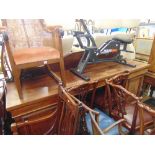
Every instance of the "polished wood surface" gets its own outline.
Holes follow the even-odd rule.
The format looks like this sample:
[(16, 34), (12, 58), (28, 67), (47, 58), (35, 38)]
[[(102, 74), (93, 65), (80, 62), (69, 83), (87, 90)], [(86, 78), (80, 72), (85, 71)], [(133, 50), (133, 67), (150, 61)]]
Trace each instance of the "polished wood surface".
[[(18, 114), (24, 113), (30, 110), (54, 103), (56, 103), (58, 98), (58, 86), (56, 82), (52, 79), (46, 75), (39, 77), (25, 81), (23, 81), (23, 99), (20, 99), (17, 92), (15, 85), (15, 83), (8, 83), (7, 86), (8, 90), (7, 97), (7, 109), (12, 112), (13, 116), (20, 115)], [(138, 65), (134, 68), (132, 68), (127, 66), (112, 62), (102, 63), (98, 64), (90, 65), (86, 68), (85, 73), (92, 79), (88, 82), (91, 83), (95, 81), (101, 80), (100, 86), (104, 86), (104, 79), (106, 79), (112, 77), (117, 74), (121, 73), (128, 70), (129, 72), (129, 80), (134, 81), (134, 77), (135, 78), (143, 76), (146, 72), (149, 65), (145, 63), (143, 63), (136, 61), (129, 62)], [(66, 72), (67, 88), (69, 88), (85, 84), (87, 82), (79, 78), (72, 73), (68, 70)], [(59, 74), (59, 72), (56, 73)]]

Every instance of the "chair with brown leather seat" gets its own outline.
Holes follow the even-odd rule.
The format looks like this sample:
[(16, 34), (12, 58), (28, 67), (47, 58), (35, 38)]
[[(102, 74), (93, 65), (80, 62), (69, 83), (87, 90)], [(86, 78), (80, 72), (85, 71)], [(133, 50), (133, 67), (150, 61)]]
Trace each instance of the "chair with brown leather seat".
[[(50, 30), (45, 29), (42, 23), (42, 20), (37, 19), (25, 20), (27, 19), (17, 20), (10, 20), (6, 19), (8, 20), (3, 20), (7, 29), (7, 33), (4, 34), (4, 38), (6, 47), (8, 54), (15, 82), (19, 96), (22, 100), (23, 97), (21, 81), (21, 74), (22, 70), (26, 69), (45, 65), (48, 69), (51, 76), (55, 78), (58, 82), (63, 81), (64, 87), (66, 84), (65, 73), (64, 68), (63, 53), (62, 48), (61, 37), (59, 31), (60, 26), (54, 26), (50, 28)], [(60, 67), (60, 72), (61, 78), (54, 73), (48, 64), (59, 63)], [(52, 37), (53, 41), (51, 44), (53, 44), (53, 48), (51, 47), (45, 47), (43, 44), (43, 39), (45, 38), (49, 38)]]
[[(141, 103), (141, 98), (138, 97), (132, 93), (128, 91), (120, 85), (117, 85), (111, 82), (106, 81), (107, 85), (106, 88), (107, 86), (109, 97), (108, 102), (111, 104), (112, 108), (111, 115), (115, 117), (117, 119), (124, 118), (126, 121), (125, 125), (129, 130), (130, 128), (130, 134), (134, 134), (140, 127), (140, 120), (138, 116), (139, 111), (138, 110), (138, 104)], [(148, 112), (146, 111), (143, 113), (144, 117), (144, 125), (145, 127), (150, 125), (153, 123), (152, 118)]]

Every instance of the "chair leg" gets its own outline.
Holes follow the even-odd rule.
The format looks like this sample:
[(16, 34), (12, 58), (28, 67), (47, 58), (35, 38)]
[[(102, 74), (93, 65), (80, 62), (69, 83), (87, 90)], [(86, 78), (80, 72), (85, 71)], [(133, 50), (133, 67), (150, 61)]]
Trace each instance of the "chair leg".
[(63, 83), (63, 86), (66, 87), (66, 76), (65, 72), (64, 61), (62, 60), (61, 59), (59, 65), (60, 63), (60, 73), (61, 79)]
[(20, 99), (23, 99), (23, 95), (22, 90), (21, 81), (20, 80), (21, 70), (17, 71), (18, 70), (14, 71), (14, 79), (16, 86)]

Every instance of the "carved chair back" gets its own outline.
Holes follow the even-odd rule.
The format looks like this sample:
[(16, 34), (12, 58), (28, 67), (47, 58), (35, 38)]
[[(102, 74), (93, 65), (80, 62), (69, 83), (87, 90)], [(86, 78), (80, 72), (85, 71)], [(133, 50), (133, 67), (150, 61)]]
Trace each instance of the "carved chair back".
[(70, 97), (65, 89), (61, 86), (59, 86), (59, 100), (58, 104), (57, 119), (57, 127), (58, 135), (74, 135), (78, 133), (79, 125), (79, 120), (80, 116), (79, 113), (82, 107), (81, 104), (77, 103)]
[[(37, 111), (30, 113), (32, 114), (25, 115), (19, 123), (14, 123), (12, 126), (12, 130), (14, 134), (18, 134), (23, 135), (23, 134), (28, 135), (45, 135), (49, 134), (68, 135), (73, 135), (78, 133), (79, 119), (79, 114), (81, 106), (80, 103), (75, 102), (68, 94), (66, 90), (61, 86), (59, 86), (59, 91), (58, 89), (59, 97), (58, 103), (57, 103), (55, 109), (54, 107), (49, 109), (41, 109)], [(41, 116), (36, 118), (35, 117), (36, 115)]]
[[(111, 113), (116, 119), (120, 118), (124, 118), (126, 120), (126, 124), (125, 124), (130, 130), (130, 134), (136, 133), (135, 132), (139, 127), (140, 129), (140, 122), (142, 117), (141, 116), (139, 120), (138, 113), (139, 113), (138, 104), (140, 104), (142, 98), (138, 97), (121, 86), (120, 85), (116, 85), (110, 82), (106, 81), (108, 89), (109, 98), (109, 102), (111, 106), (112, 104), (112, 109)], [(144, 120), (145, 124), (145, 126), (147, 126), (152, 123), (152, 122), (148, 113), (145, 113), (145, 115), (146, 119)], [(128, 99), (129, 97), (130, 99), (130, 100)]]
[[(100, 88), (99, 91), (96, 92), (94, 96), (95, 96), (95, 104), (96, 104), (102, 109), (106, 110), (109, 114), (110, 116), (111, 114), (113, 105), (112, 104), (116, 103), (114, 102), (109, 102), (109, 96), (113, 94), (108, 94), (111, 92), (109, 86), (108, 86), (106, 81), (108, 81), (108, 82), (123, 86), (124, 88), (126, 85), (129, 73), (130, 72), (126, 71), (113, 77), (107, 80), (108, 79), (104, 80), (106, 79), (102, 79), (95, 85), (99, 85), (97, 84), (101, 82), (106, 84), (105, 85), (105, 86)], [(113, 98), (110, 99), (113, 100)]]
[[(94, 104), (94, 100), (96, 92), (98, 82), (93, 82), (95, 83), (86, 84), (80, 87), (79, 91), (80, 89), (79, 95), (75, 95), (74, 97), (71, 93), (68, 93), (77, 104), (81, 104), (82, 106), (82, 107), (79, 112), (80, 119), (79, 122), (79, 134), (101, 134), (115, 134), (125, 134), (128, 132), (124, 132), (122, 126), (123, 122), (125, 122), (125, 120), (124, 119), (120, 119), (120, 120), (116, 122), (101, 110), (97, 108)], [(87, 100), (89, 99), (85, 97), (83, 98), (83, 94), (84, 92), (84, 96), (90, 95), (90, 100)], [(80, 99), (84, 99), (85, 103), (81, 100)], [(89, 91), (92, 89), (91, 94)], [(89, 104), (89, 102), (91, 103), (92, 101), (92, 104)], [(81, 96), (82, 93), (82, 98)], [(117, 127), (118, 125), (118, 129)], [(108, 122), (110, 123), (107, 123)]]
[(97, 81), (90, 83), (86, 83), (80, 86), (77, 86), (69, 88), (67, 91), (70, 92), (70, 93), (75, 95), (77, 99), (78, 99), (85, 104), (91, 108), (93, 108), (94, 105), (94, 101), (97, 88), (98, 85), (98, 81)]

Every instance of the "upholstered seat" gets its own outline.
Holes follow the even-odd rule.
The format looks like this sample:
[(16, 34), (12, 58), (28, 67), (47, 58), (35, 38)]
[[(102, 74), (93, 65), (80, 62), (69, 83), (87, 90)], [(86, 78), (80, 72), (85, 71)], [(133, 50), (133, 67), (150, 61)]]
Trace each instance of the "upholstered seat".
[(118, 34), (120, 35), (116, 35), (112, 38), (118, 40), (125, 43), (130, 44), (134, 41), (133, 40), (129, 35), (122, 34)]
[[(127, 124), (129, 124), (131, 127), (133, 119), (133, 115), (135, 107), (135, 104), (129, 104), (131, 105), (126, 105), (125, 110), (126, 108), (126, 115), (124, 115), (124, 119), (126, 120)], [(148, 125), (152, 123), (152, 116), (146, 111), (144, 111), (144, 119), (145, 125)], [(136, 128), (139, 128), (140, 124), (140, 120), (138, 116), (137, 119), (136, 124)]]
[[(112, 118), (108, 116), (108, 115), (97, 108), (94, 109), (94, 110), (100, 113), (99, 118), (99, 126), (102, 130), (108, 127), (114, 123), (117, 122)], [(91, 123), (91, 118), (89, 114), (87, 112), (86, 117), (86, 121), (88, 132), (91, 134), (93, 134)], [(106, 133), (109, 135), (119, 135), (118, 126), (115, 126), (115, 127), (111, 129), (111, 130)], [(129, 131), (127, 129), (123, 127), (123, 131), (125, 132)]]
[(44, 61), (51, 59), (52, 59), (52, 63), (53, 62), (55, 58), (56, 61), (60, 59), (60, 52), (57, 50), (53, 48), (44, 47), (42, 48), (29, 48), (21, 49), (14, 51), (13, 56), (14, 56), (14, 60), (16, 64), (17, 65), (21, 65), (27, 63), (25, 64), (34, 63), (32, 64), (36, 63), (40, 63), (39, 62), (43, 64), (43, 60)]

